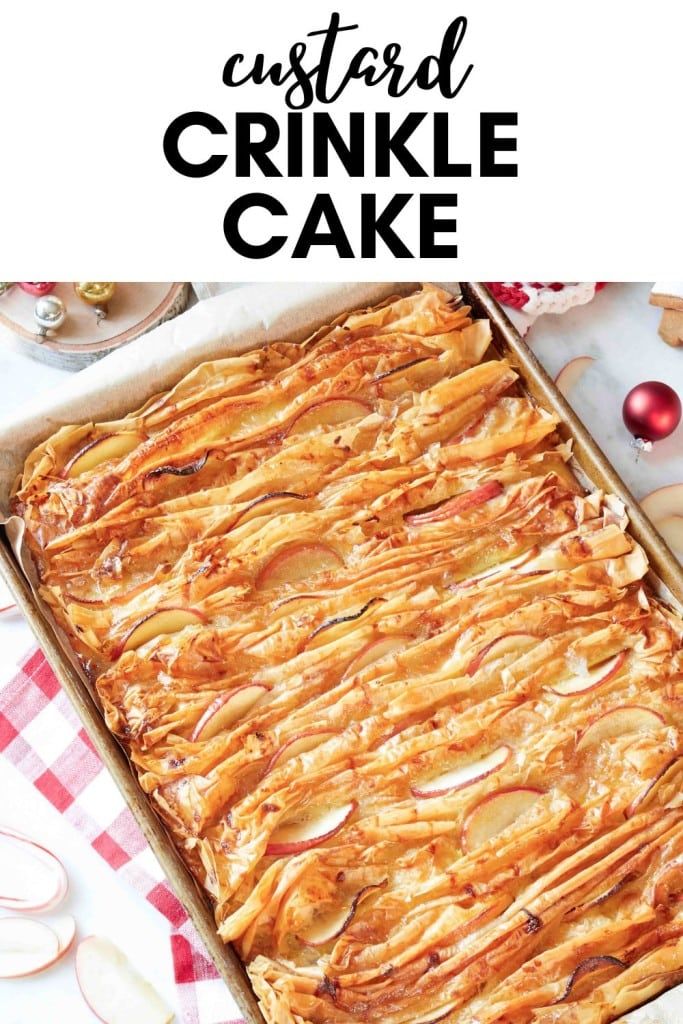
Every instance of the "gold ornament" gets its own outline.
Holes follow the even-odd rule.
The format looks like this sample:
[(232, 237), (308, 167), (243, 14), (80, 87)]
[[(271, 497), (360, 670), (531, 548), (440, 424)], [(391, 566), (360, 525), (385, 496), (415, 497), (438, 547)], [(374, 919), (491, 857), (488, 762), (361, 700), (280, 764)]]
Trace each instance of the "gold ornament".
[(116, 289), (115, 283), (109, 282), (79, 282), (74, 284), (74, 289), (77, 296), (86, 303), (94, 307), (97, 317), (98, 323), (107, 316), (107, 305), (113, 297)]

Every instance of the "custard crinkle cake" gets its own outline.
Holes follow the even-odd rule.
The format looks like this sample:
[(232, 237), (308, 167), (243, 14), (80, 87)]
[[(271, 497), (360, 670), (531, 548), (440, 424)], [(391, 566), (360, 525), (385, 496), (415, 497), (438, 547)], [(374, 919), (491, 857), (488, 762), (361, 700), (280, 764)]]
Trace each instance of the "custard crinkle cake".
[(143, 788), (214, 907), (219, 935), (237, 946), (269, 1024), (356, 1022), (371, 1024), (604, 1024), (683, 979), (682, 622), (644, 583), (647, 558), (630, 536), (620, 502), (599, 492), (585, 494), (568, 468), (571, 448), (556, 435), (557, 420), (523, 395), (512, 367), (489, 350), (490, 328), (434, 286), (412, 295), (351, 315), (302, 344), (284, 342), (199, 366), (170, 391), (117, 422), (64, 427), (29, 456), (14, 498), (41, 581), (40, 591), (98, 691), (108, 725), (128, 751)]

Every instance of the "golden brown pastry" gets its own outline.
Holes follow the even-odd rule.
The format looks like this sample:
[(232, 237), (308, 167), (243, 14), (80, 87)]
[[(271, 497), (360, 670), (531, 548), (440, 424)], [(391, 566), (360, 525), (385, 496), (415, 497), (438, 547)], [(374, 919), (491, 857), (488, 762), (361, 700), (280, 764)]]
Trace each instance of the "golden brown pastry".
[(425, 1024), (439, 1020), (461, 1024), (606, 1024), (683, 978), (682, 623), (642, 582), (648, 565), (616, 500), (584, 493), (566, 466), (571, 452), (555, 433), (556, 421), (519, 391), (514, 370), (489, 351), (490, 328), (433, 286), (417, 293), (350, 316), (301, 345), (284, 343), (198, 367), (167, 394), (120, 421), (63, 428), (29, 456), (15, 499), (40, 576), (42, 594), (97, 687), (109, 726), (125, 745), (149, 796), (214, 905), (219, 935), (237, 946), (270, 1024)]

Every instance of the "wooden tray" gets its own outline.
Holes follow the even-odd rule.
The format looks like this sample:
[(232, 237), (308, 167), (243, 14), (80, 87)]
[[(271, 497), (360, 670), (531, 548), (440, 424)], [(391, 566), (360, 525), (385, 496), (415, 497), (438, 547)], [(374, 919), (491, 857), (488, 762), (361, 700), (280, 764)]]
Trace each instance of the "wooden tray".
[[(219, 972), (228, 985), (249, 1024), (264, 1024), (246, 972), (231, 946), (224, 945), (218, 937), (210, 905), (181, 860), (172, 841), (137, 783), (126, 755), (106, 726), (87, 683), (66, 656), (51, 625), (42, 614), (39, 605), (16, 562), (3, 531), (0, 547), (0, 572), (28, 621), (49, 663), (74, 705), (99, 755), (113, 777), (167, 876), (172, 887), (193, 921)], [(539, 405), (559, 415), (562, 421), (560, 431), (564, 437), (574, 439), (575, 462), (582, 475), (594, 485), (620, 497), (626, 506), (632, 523), (631, 532), (645, 550), (655, 575), (668, 589), (674, 602), (683, 607), (683, 569), (593, 440), (499, 306), (482, 284), (461, 284), (463, 299), (472, 306), (475, 317), (487, 317), (491, 322), (496, 350), (508, 358), (520, 374), (522, 385)], [(443, 285), (457, 291), (457, 285)]]
[(38, 341), (33, 315), (36, 299), (15, 285), (0, 297), (0, 339), (12, 345), (24, 354), (47, 364), (69, 370), (79, 370), (124, 344), (180, 313), (186, 308), (189, 296), (189, 283), (125, 283), (118, 283), (106, 318), (98, 325), (94, 310), (76, 297), (72, 283), (59, 283), (53, 293), (63, 300), (67, 309), (67, 317), (62, 329)]

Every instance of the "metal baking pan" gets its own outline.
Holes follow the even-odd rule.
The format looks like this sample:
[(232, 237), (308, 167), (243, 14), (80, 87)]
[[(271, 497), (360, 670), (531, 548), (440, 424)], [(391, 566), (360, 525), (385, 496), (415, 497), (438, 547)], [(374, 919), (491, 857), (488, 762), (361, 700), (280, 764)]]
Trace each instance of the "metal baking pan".
[[(2, 530), (0, 541), (0, 575), (5, 580), (31, 627), (50, 665), (72, 702), (100, 757), (117, 784), (174, 890), (192, 920), (219, 972), (232, 992), (248, 1024), (263, 1024), (263, 1018), (245, 970), (233, 949), (218, 938), (210, 904), (183, 863), (172, 841), (137, 782), (125, 753), (108, 729), (88, 684), (66, 655), (51, 624), (44, 616)], [(630, 532), (646, 551), (654, 575), (653, 583), (664, 583), (671, 600), (683, 607), (683, 571), (675, 558), (599, 448), (495, 300), (482, 284), (462, 283), (460, 287), (465, 302), (472, 306), (474, 317), (487, 317), (492, 324), (494, 349), (507, 358), (519, 373), (522, 387), (542, 407), (558, 415), (562, 421), (559, 431), (565, 439), (573, 438), (575, 462), (581, 476), (595, 486), (618, 496), (626, 505), (631, 522)], [(456, 293), (459, 285), (443, 285)]]

